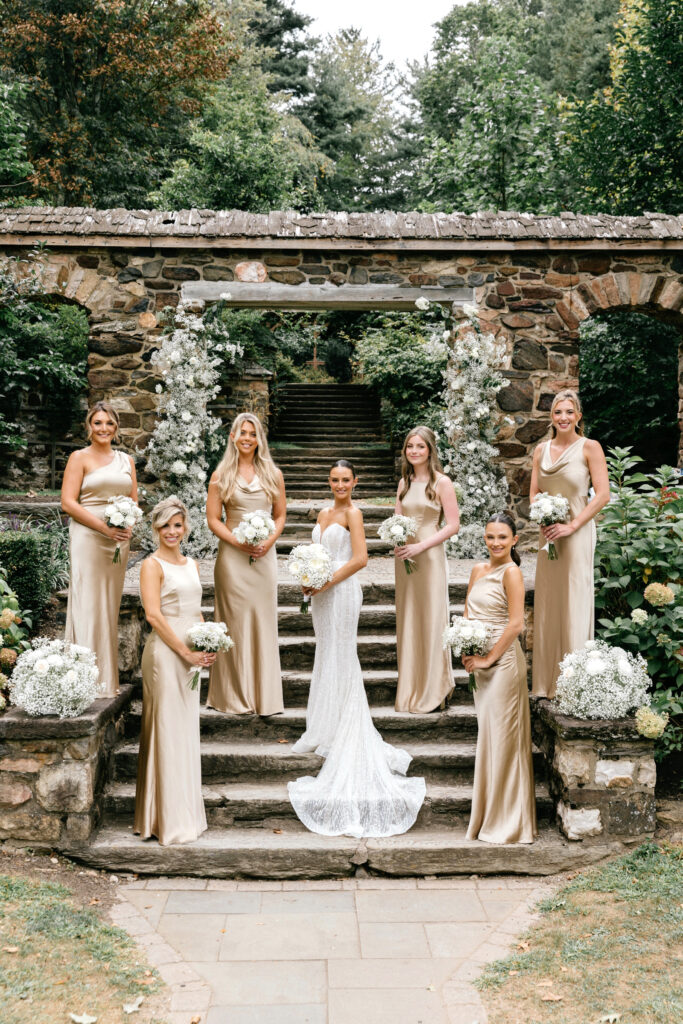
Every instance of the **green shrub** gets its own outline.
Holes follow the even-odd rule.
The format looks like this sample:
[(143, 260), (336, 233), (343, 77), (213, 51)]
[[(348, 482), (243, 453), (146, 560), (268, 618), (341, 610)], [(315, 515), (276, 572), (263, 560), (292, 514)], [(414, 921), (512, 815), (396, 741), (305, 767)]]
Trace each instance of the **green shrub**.
[(7, 704), (8, 680), (18, 656), (30, 646), (29, 631), (32, 624), (30, 613), (21, 610), (17, 596), (8, 583), (6, 571), (0, 568), (0, 712), (4, 710)]
[(0, 533), (0, 567), (5, 570), (8, 584), (17, 595), (21, 605), (30, 609), (35, 618), (39, 617), (50, 597), (52, 586), (52, 541), (47, 533), (36, 531), (29, 532), (7, 531)]

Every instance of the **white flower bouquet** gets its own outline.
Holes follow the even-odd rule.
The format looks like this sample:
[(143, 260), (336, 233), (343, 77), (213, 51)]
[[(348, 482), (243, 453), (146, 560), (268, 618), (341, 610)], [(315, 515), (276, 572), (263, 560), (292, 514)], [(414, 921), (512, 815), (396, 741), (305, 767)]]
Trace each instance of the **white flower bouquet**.
[[(272, 517), (265, 512), (257, 511), (245, 513), (237, 527), (232, 531), (239, 543), (256, 546), (262, 543), (274, 534), (276, 527)], [(249, 565), (255, 562), (254, 557), (249, 555)]]
[[(395, 547), (405, 546), (409, 538), (417, 536), (418, 524), (414, 518), (402, 515), (394, 515), (384, 520), (378, 528), (378, 534), (381, 540)], [(409, 574), (418, 569), (415, 562), (407, 558), (404, 562), (405, 571)]]
[[(139, 507), (129, 496), (118, 495), (109, 499), (105, 508), (105, 521), (108, 526), (123, 529), (133, 529), (143, 519), (143, 512)], [(112, 561), (114, 563), (120, 562), (120, 545), (117, 543)]]
[[(493, 638), (493, 631), (490, 625), (479, 620), (456, 615), (452, 617), (451, 624), (443, 633), (443, 646), (450, 649), (457, 657), (486, 654), (491, 650)], [(469, 686), (472, 691), (476, 688), (475, 676), (470, 672), (469, 679)]]
[(634, 655), (619, 647), (613, 647), (601, 640), (589, 640), (582, 649), (567, 654), (561, 662), (555, 699), (557, 708), (562, 714), (583, 719), (606, 719), (623, 718), (634, 708), (639, 708), (650, 704), (649, 690), (651, 681), (647, 673), (647, 663), (641, 655)]
[[(200, 622), (189, 629), (186, 635), (186, 641), (191, 650), (196, 651), (215, 653), (230, 650), (235, 646), (234, 641), (229, 634), (227, 625), (223, 622)], [(190, 671), (190, 689), (197, 689), (200, 677), (200, 670), (193, 667)]]
[(98, 680), (99, 673), (94, 652), (88, 648), (61, 640), (50, 640), (44, 637), (33, 639), (31, 648), (19, 655), (9, 682), (10, 697), (13, 704), (24, 709), (30, 716), (57, 715), (61, 718), (76, 717), (92, 704), (99, 694)]
[[(547, 526), (559, 523), (565, 523), (569, 520), (570, 512), (569, 502), (567, 498), (561, 495), (551, 495), (545, 491), (537, 495), (530, 507), (529, 520), (541, 526)], [(548, 560), (556, 560), (558, 556), (554, 542), (550, 541), (543, 548), (548, 550)]]
[[(321, 544), (312, 543), (307, 545), (297, 545), (290, 554), (287, 563), (287, 569), (290, 575), (305, 588), (319, 589), (332, 579), (333, 571), (330, 555)], [(309, 612), (309, 603), (310, 599), (307, 594), (301, 602), (300, 611), (305, 614)]]

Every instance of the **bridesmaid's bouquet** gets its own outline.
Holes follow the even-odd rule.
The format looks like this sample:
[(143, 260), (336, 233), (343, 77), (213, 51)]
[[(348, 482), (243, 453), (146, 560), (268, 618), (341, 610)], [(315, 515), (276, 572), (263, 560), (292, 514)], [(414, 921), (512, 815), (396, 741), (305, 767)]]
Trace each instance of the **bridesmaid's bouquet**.
[[(275, 533), (276, 526), (272, 518), (265, 512), (256, 511), (245, 513), (237, 527), (232, 531), (239, 543), (256, 546), (262, 543)], [(254, 557), (250, 555), (249, 560), (250, 565), (256, 561)]]
[[(570, 508), (568, 499), (561, 495), (551, 495), (545, 491), (536, 496), (530, 508), (529, 519), (540, 526), (546, 526), (568, 522), (570, 515)], [(548, 560), (556, 560), (558, 556), (556, 548), (553, 542), (548, 541), (542, 550), (548, 549)]]
[[(227, 626), (224, 622), (200, 622), (189, 629), (186, 635), (186, 641), (191, 650), (214, 653), (231, 650), (234, 646), (234, 641), (229, 634)], [(190, 690), (196, 690), (200, 679), (200, 669), (190, 669)]]
[[(333, 575), (332, 561), (328, 552), (321, 544), (311, 543), (313, 544), (295, 546), (290, 554), (287, 563), (287, 569), (290, 575), (304, 587), (309, 588), (319, 589), (331, 580)], [(305, 595), (300, 606), (300, 612), (306, 615), (309, 611), (310, 596)]]
[[(479, 620), (456, 615), (452, 617), (451, 625), (443, 632), (443, 648), (450, 648), (459, 659), (465, 656), (482, 655), (487, 654), (493, 645), (493, 628), (488, 624)], [(469, 690), (477, 689), (474, 675), (470, 672), (469, 679)]]
[(30, 716), (57, 715), (61, 718), (78, 716), (100, 696), (98, 684), (99, 673), (94, 652), (89, 648), (58, 639), (52, 640), (42, 637), (32, 640), (31, 648), (19, 655), (9, 682), (10, 697), (13, 704), (24, 709)]
[[(378, 529), (378, 534), (381, 540), (395, 547), (405, 546), (409, 538), (417, 536), (418, 524), (414, 518), (402, 515), (393, 515), (382, 522)], [(417, 570), (415, 562), (407, 558), (404, 562), (405, 571), (409, 574)]]
[[(118, 495), (109, 499), (105, 508), (105, 521), (108, 526), (123, 529), (132, 529), (143, 519), (143, 512), (139, 507), (129, 496)], [(112, 561), (114, 564), (120, 562), (120, 545), (117, 543)]]

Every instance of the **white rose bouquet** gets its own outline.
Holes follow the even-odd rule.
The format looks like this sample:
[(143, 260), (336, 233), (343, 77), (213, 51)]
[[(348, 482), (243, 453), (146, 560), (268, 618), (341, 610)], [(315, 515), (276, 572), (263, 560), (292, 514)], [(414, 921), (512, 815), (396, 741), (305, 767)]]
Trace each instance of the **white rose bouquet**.
[(86, 647), (69, 643), (62, 640), (40, 637), (33, 640), (31, 648), (19, 655), (9, 681), (10, 698), (13, 704), (24, 709), (30, 716), (57, 715), (61, 718), (78, 716), (97, 699), (99, 692), (98, 681), (99, 673), (94, 652)]
[[(477, 655), (481, 656), (489, 652), (493, 644), (493, 631), (490, 625), (479, 620), (466, 618), (456, 615), (452, 617), (451, 624), (443, 633), (443, 646), (450, 649), (458, 657)], [(469, 686), (472, 691), (476, 688), (475, 676), (470, 672), (469, 679)]]
[(619, 647), (613, 647), (601, 640), (588, 640), (584, 647), (565, 656), (561, 663), (555, 700), (558, 710), (563, 714), (583, 719), (604, 719), (623, 718), (634, 708), (644, 707), (650, 704), (649, 690), (651, 681), (647, 673), (647, 663), (641, 655), (634, 655)]
[[(143, 519), (143, 512), (139, 507), (129, 496), (118, 495), (109, 499), (105, 508), (105, 521), (108, 526), (123, 529), (133, 529)], [(112, 561), (114, 564), (120, 562), (120, 545), (117, 544)]]
[[(530, 508), (529, 519), (540, 526), (546, 526), (568, 522), (570, 515), (569, 499), (561, 495), (551, 495), (545, 491), (536, 496)], [(548, 560), (556, 560), (558, 556), (556, 548), (553, 542), (549, 541), (543, 548), (548, 550)]]
[[(382, 522), (378, 528), (378, 534), (381, 540), (395, 547), (405, 546), (409, 538), (417, 536), (418, 524), (414, 518), (402, 515), (393, 515)], [(404, 562), (405, 571), (409, 574), (418, 569), (415, 562), (407, 558)]]
[[(227, 625), (223, 622), (201, 622), (190, 628), (186, 635), (186, 641), (191, 650), (214, 653), (231, 650), (234, 646), (234, 641), (229, 634)], [(189, 672), (190, 678), (190, 689), (197, 689), (200, 677), (200, 670), (192, 667)]]
[[(333, 573), (331, 558), (326, 549), (320, 544), (313, 543), (306, 545), (297, 545), (290, 554), (287, 563), (287, 569), (290, 575), (305, 588), (319, 589), (332, 579)], [(300, 611), (304, 614), (308, 613), (310, 597), (305, 595), (300, 606)]]
[[(262, 543), (274, 534), (276, 527), (272, 517), (265, 512), (258, 511), (245, 513), (237, 527), (232, 531), (239, 543), (256, 546)], [(254, 557), (249, 555), (249, 565), (255, 562)]]

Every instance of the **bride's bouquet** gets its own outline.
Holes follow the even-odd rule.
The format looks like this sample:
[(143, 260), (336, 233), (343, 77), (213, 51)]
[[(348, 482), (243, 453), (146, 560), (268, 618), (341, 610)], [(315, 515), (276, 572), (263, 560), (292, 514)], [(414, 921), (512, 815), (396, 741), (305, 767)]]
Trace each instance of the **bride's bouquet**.
[[(234, 642), (228, 632), (227, 625), (223, 622), (200, 622), (189, 629), (186, 635), (186, 641), (191, 650), (212, 653), (231, 650), (234, 646)], [(190, 669), (190, 689), (195, 690), (198, 686), (200, 675), (200, 669)]]
[[(561, 495), (551, 495), (545, 491), (536, 496), (530, 508), (529, 519), (540, 526), (546, 526), (568, 522), (570, 514), (570, 508), (568, 499)], [(548, 541), (544, 547), (548, 552), (548, 560), (556, 560), (558, 556), (556, 548), (552, 541)]]
[[(239, 543), (255, 546), (264, 542), (275, 533), (276, 526), (272, 518), (266, 512), (257, 511), (245, 513), (237, 527), (232, 531)], [(256, 561), (254, 557), (250, 555), (249, 560), (250, 565)]]
[(19, 655), (9, 682), (10, 696), (13, 704), (24, 709), (29, 716), (57, 715), (61, 718), (78, 716), (100, 696), (98, 684), (99, 673), (94, 652), (89, 648), (58, 639), (52, 640), (42, 637), (32, 640), (32, 647)]
[[(143, 512), (139, 507), (129, 496), (118, 495), (109, 499), (105, 508), (105, 521), (108, 526), (123, 529), (133, 529), (143, 519)], [(112, 561), (114, 563), (120, 562), (120, 545), (117, 543)]]
[[(450, 648), (459, 659), (465, 656), (482, 655), (487, 654), (493, 645), (493, 630), (490, 625), (479, 620), (466, 618), (462, 616), (454, 615), (451, 624), (443, 633), (443, 648)], [(475, 676), (470, 672), (469, 679), (469, 688), (473, 691), (476, 687)]]
[[(305, 588), (319, 589), (332, 579), (333, 571), (330, 555), (321, 544), (312, 543), (305, 545), (298, 545), (291, 551), (287, 563), (287, 569), (290, 575)], [(300, 606), (300, 612), (308, 614), (310, 597), (305, 595)]]
[[(381, 540), (395, 547), (405, 546), (409, 538), (417, 536), (418, 524), (414, 518), (402, 515), (393, 515), (382, 522), (378, 529), (378, 534)], [(418, 569), (415, 562), (407, 558), (404, 562), (405, 571), (409, 574)]]

